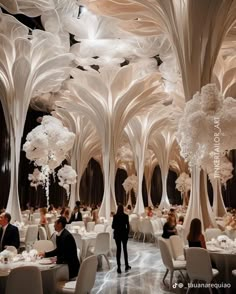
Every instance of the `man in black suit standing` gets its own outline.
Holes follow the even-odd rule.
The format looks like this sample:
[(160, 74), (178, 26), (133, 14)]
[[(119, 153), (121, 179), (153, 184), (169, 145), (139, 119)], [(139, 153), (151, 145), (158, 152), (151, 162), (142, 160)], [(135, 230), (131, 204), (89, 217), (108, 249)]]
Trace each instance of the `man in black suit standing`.
[(69, 272), (69, 278), (71, 279), (77, 276), (78, 274), (79, 269), (80, 265), (79, 260), (77, 254), (77, 249), (75, 241), (73, 236), (72, 235), (65, 227), (67, 223), (66, 218), (61, 216), (55, 221), (55, 225), (54, 226), (57, 233), (56, 239), (56, 243), (57, 247), (53, 251), (47, 252), (46, 251), (43, 255), (46, 257), (50, 257), (57, 256), (57, 263), (60, 264), (68, 264)]
[(0, 215), (0, 223), (1, 227), (0, 232), (0, 251), (2, 251), (4, 250), (6, 246), (13, 246), (17, 249), (19, 248), (20, 244), (20, 240), (18, 228), (10, 223), (11, 219), (11, 215), (9, 213), (5, 212)]

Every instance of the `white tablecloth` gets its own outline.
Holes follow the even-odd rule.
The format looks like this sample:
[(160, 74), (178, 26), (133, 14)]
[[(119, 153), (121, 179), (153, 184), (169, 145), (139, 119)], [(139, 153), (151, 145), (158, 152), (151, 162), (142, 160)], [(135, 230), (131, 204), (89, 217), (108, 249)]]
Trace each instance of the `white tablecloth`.
[(43, 293), (46, 294), (52, 294), (56, 293), (56, 281), (61, 280), (69, 280), (68, 266), (63, 264), (64, 265), (53, 264), (45, 265), (41, 265), (40, 266), (39, 261), (33, 262), (18, 261), (20, 262), (13, 262), (6, 264), (0, 263), (0, 293), (3, 294), (5, 293), (5, 290), (7, 278), (10, 272), (13, 268), (25, 266), (29, 265), (32, 266), (38, 266), (41, 271), (43, 287)]

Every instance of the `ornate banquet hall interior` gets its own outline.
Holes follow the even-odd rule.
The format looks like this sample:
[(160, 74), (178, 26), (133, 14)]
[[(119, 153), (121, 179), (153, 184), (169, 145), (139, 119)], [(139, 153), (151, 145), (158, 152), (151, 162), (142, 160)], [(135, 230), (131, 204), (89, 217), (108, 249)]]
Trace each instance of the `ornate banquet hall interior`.
[[(183, 216), (184, 220), (177, 230), (184, 248), (192, 219), (199, 218), (208, 246), (220, 246), (216, 251), (207, 248), (211, 259), (219, 272), (218, 285), (225, 283), (231, 287), (220, 287), (220, 293), (236, 293), (236, 275), (232, 272), (236, 267), (236, 99), (236, 0), (0, 0), (0, 209), (11, 213), (12, 221), (22, 227), (36, 223), (33, 218), (28, 221), (31, 213), (52, 204), (57, 208), (69, 207), (72, 211), (77, 200), (81, 202), (81, 210), (88, 212), (83, 220), (86, 226), (88, 221), (93, 221), (90, 210), (95, 206), (98, 210), (98, 222), (110, 225), (118, 204), (123, 204), (129, 216), (131, 232), (128, 247), (132, 270), (119, 276), (116, 272), (115, 247), (110, 248), (110, 270), (102, 263), (102, 269), (98, 270), (92, 293), (186, 293), (189, 284), (177, 274), (166, 283), (162, 281), (167, 267), (162, 255), (159, 238), (170, 209), (178, 217)], [(220, 232), (210, 238), (207, 234), (210, 230)], [(225, 236), (223, 246), (217, 237)], [(153, 223), (159, 223), (158, 230)], [(203, 294), (205, 289), (197, 289)], [(172, 248), (173, 260), (175, 253)]]

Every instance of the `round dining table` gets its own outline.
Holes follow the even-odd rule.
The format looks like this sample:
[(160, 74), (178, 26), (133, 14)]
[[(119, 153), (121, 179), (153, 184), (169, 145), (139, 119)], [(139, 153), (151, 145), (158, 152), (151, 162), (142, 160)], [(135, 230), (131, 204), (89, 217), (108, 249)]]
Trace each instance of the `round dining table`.
[(21, 260), (9, 262), (5, 264), (0, 262), (0, 293), (3, 294), (5, 293), (6, 285), (8, 276), (11, 270), (17, 267), (30, 266), (35, 266), (39, 268), (41, 272), (43, 288), (43, 293), (46, 294), (52, 294), (56, 293), (56, 285), (57, 281), (65, 280), (67, 281), (69, 280), (69, 276), (68, 267), (66, 264), (57, 264), (53, 262), (52, 262), (48, 259), (43, 259), (45, 260), (28, 261)]
[(215, 279), (219, 285), (223, 285), (224, 283), (224, 287), (220, 288), (221, 293), (228, 293), (226, 294), (236, 293), (236, 279), (232, 274), (232, 270), (236, 268), (236, 248), (225, 248), (225, 249), (218, 246), (207, 245), (207, 248), (210, 254), (211, 259), (213, 267), (217, 269), (219, 273), (215, 278)]

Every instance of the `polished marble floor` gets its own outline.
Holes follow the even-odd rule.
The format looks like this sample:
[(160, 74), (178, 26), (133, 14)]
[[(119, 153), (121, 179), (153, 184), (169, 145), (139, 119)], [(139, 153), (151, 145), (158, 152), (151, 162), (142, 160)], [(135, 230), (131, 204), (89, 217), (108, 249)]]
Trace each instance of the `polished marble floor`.
[(98, 271), (97, 273), (95, 285), (92, 291), (92, 294), (98, 293), (103, 294), (158, 294), (172, 293), (162, 284), (162, 278), (165, 272), (165, 267), (163, 266), (159, 250), (154, 243), (146, 243), (134, 241), (129, 238), (128, 246), (129, 262), (132, 268), (128, 273), (125, 273), (124, 268), (124, 260), (123, 263), (122, 274), (117, 274), (117, 270), (115, 256), (115, 252), (110, 260), (111, 268), (109, 271), (104, 261), (103, 263), (103, 270)]
[[(163, 294), (169, 294), (173, 293), (178, 294), (186, 294), (187, 288), (177, 287), (170, 290), (163, 284), (162, 279), (165, 272), (165, 268), (162, 262), (159, 248), (153, 243), (146, 243), (135, 241), (131, 238), (128, 243), (129, 264), (130, 264), (132, 268), (127, 274), (124, 270), (124, 262), (122, 259), (122, 274), (117, 274), (117, 269), (116, 265), (115, 252), (113, 252), (113, 257), (109, 258), (111, 267), (110, 271), (105, 261), (103, 260), (102, 269), (98, 270), (94, 287), (91, 293), (94, 294)], [(233, 289), (223, 290), (212, 289), (214, 294), (216, 293), (225, 294), (234, 294), (236, 293)], [(202, 294), (209, 293), (209, 289), (195, 289), (191, 288), (190, 294)], [(172, 282), (174, 283), (178, 281), (179, 275), (177, 271)], [(169, 281), (169, 274), (166, 279), (167, 284)]]

